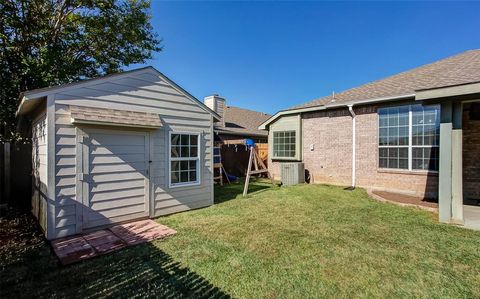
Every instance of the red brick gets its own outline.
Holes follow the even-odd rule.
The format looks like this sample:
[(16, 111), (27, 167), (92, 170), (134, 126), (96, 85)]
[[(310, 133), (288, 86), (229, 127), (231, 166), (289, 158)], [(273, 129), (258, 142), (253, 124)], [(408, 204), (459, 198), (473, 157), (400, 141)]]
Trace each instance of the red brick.
[(463, 132), (463, 179), (464, 183), (463, 187), (464, 195), (467, 199), (480, 199), (480, 120), (471, 120), (468, 110), (463, 113), (463, 126), (462, 124)]

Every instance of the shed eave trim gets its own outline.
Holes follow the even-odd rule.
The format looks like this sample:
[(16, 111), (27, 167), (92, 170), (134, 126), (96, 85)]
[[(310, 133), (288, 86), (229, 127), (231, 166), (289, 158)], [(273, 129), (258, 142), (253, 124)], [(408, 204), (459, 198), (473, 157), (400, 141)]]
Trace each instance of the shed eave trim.
[(19, 116), (19, 115), (23, 114), (23, 109), (22, 109), (26, 100), (26, 97), (22, 95), (20, 95), (21, 100), (19, 105), (15, 114), (15, 116)]
[(47, 100), (47, 98), (45, 97), (36, 97), (32, 98), (27, 96), (23, 94), (20, 94), (19, 99), (20, 103), (15, 113), (15, 116), (18, 116), (27, 114), (32, 111), (28, 109), (30, 104), (36, 101)]

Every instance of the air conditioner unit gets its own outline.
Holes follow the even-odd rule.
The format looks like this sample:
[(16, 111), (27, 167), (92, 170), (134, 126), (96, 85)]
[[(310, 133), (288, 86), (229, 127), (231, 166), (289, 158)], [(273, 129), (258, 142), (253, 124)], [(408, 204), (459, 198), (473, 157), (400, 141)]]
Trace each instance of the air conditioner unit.
[(305, 183), (305, 175), (304, 164), (301, 162), (290, 162), (286, 163), (281, 163), (281, 175), (282, 185), (286, 186), (290, 185), (294, 185), (298, 184)]

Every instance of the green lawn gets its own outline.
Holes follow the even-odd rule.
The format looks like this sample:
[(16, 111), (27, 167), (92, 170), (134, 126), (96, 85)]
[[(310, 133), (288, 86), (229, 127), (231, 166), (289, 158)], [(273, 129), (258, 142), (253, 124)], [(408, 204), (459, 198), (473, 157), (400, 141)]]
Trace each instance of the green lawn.
[(59, 267), (47, 246), (32, 241), (32, 245), (15, 257), (6, 258), (2, 254), (0, 292), (1, 297), (21, 296), (134, 297), (154, 296), (163, 297), (225, 297), (260, 298), (349, 297), (480, 297), (480, 233), (437, 223), (435, 215), (424, 211), (377, 202), (369, 198), (363, 190), (347, 191), (340, 187), (313, 185), (305, 185), (281, 188), (255, 182), (248, 198), (241, 198), (242, 184), (233, 184), (216, 190), (217, 204), (211, 207), (159, 218), (158, 221), (177, 230), (179, 234), (169, 239), (141, 245), (68, 267)]

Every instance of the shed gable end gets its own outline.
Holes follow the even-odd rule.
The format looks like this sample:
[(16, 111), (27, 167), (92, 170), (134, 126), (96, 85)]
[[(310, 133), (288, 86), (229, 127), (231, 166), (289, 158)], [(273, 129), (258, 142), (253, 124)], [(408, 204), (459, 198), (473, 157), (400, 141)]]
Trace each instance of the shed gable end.
[(55, 95), (55, 103), (58, 104), (115, 109), (142, 112), (156, 113), (166, 115), (175, 113), (189, 117), (197, 117), (202, 114), (202, 119), (210, 119), (210, 113), (204, 107), (179, 90), (165, 78), (153, 69), (148, 68), (137, 72), (128, 73), (122, 76), (116, 76), (73, 86), (69, 88), (59, 89)]

